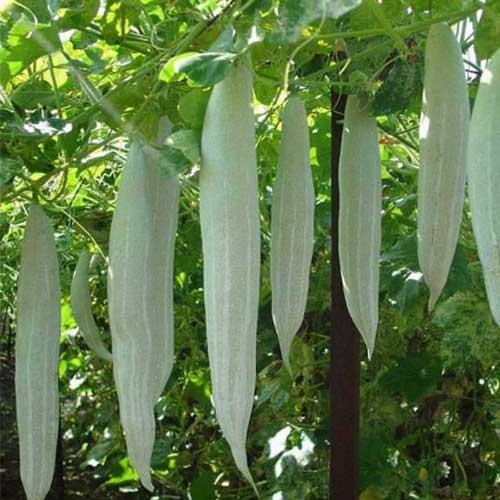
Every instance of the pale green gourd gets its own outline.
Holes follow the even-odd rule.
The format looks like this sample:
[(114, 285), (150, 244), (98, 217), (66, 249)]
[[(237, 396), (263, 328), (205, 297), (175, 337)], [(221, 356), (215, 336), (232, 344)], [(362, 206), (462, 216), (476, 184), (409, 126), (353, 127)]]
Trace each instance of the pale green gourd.
[(123, 172), (111, 228), (108, 277), (108, 295), (110, 322), (113, 346), (114, 376), (120, 404), (120, 417), (126, 436), (127, 447), (131, 461), (137, 470), (144, 486), (153, 491), (150, 475), (150, 463), (155, 435), (154, 406), (166, 383), (173, 363), (173, 255), (178, 213), (179, 185), (177, 176), (167, 178), (162, 176), (157, 167), (158, 152), (134, 139), (131, 144), (128, 160)]
[(259, 292), (260, 254), (260, 241), (254, 118), (252, 108), (252, 77), (248, 69), (240, 64), (232, 68), (224, 80), (215, 85), (208, 103), (202, 135), (202, 164), (200, 174), (200, 212), (204, 266), (204, 289), (208, 345), (213, 397), (217, 418), (223, 433), (230, 445), (234, 459), (240, 471), (255, 488), (247, 463), (246, 448), (246, 437), (254, 399), (256, 371), (256, 338)]
[(340, 203), (339, 208), (339, 258), (345, 298), (349, 312), (367, 347), (369, 357), (373, 354), (378, 323), (379, 269), (379, 260), (381, 240), (381, 172), (376, 119), (370, 116), (366, 106), (355, 96), (349, 96), (346, 105), (339, 170)]
[[(153, 247), (150, 252), (151, 266), (148, 276), (151, 299), (151, 304), (159, 306), (151, 308), (149, 317), (151, 327), (155, 324), (159, 331), (165, 333), (158, 336), (158, 345), (152, 361), (157, 370), (157, 374), (154, 380), (153, 400), (155, 404), (163, 391), (173, 368), (174, 354), (174, 265), (175, 243), (178, 221), (180, 190), (179, 179), (177, 175), (167, 177), (161, 173), (157, 165), (160, 155), (159, 150), (146, 147), (146, 159), (148, 167), (148, 191), (152, 209), (153, 219)], [(158, 132), (154, 144), (158, 148), (164, 145), (170, 133), (172, 126), (167, 117), (162, 117), (159, 122)]]
[(22, 483), (28, 500), (43, 500), (49, 491), (54, 471), (59, 420), (58, 368), (59, 364), (60, 329), (60, 292), (58, 263), (54, 238), (49, 220), (40, 205), (35, 202), (30, 209), (21, 249), (21, 261), (18, 282), (17, 303), (16, 362), (15, 374), (16, 406), (20, 453), (20, 471)]
[(79, 258), (74, 274), (71, 286), (71, 299), (72, 311), (80, 331), (90, 349), (100, 358), (106, 360), (111, 360), (112, 356), (105, 345), (101, 338), (92, 313), (91, 298), (89, 283), (89, 269), (91, 257), (91, 253), (85, 248)]
[(418, 253), (419, 263), (425, 280), (430, 290), (429, 310), (433, 309), (446, 283), (451, 263), (455, 254), (462, 214), (465, 189), (466, 155), (470, 111), (467, 86), (461, 48), (451, 28), (445, 23), (432, 25), (427, 40), (425, 63), (425, 77), (421, 119), (420, 124), (420, 166), (418, 184)]
[(496, 322), (500, 327), (500, 49), (493, 56), (487, 67), (483, 72), (472, 115), (468, 150), (467, 173), (468, 188), (474, 234), (482, 267), (490, 310)]
[(291, 343), (303, 320), (308, 294), (310, 266), (313, 252), (315, 195), (309, 158), (309, 134), (305, 107), (299, 96), (291, 96), (283, 112), (282, 137), (276, 179), (273, 193), (271, 227), (271, 278), (273, 318), (279, 341), (283, 360), (290, 371), (289, 354)]

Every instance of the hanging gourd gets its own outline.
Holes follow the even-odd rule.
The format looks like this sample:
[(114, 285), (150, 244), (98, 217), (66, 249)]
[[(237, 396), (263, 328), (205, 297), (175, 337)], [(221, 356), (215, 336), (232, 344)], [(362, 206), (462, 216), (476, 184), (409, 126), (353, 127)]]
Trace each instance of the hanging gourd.
[(291, 343), (303, 320), (308, 294), (310, 265), (313, 251), (315, 194), (309, 158), (309, 134), (305, 107), (299, 96), (292, 96), (286, 105), (283, 114), (282, 137), (275, 184), (273, 191), (271, 226), (271, 277), (273, 321), (277, 332), (283, 360), (290, 371), (289, 356)]
[(71, 286), (71, 302), (73, 314), (80, 331), (90, 349), (100, 358), (106, 360), (111, 360), (112, 356), (105, 345), (100, 336), (98, 328), (92, 313), (90, 288), (89, 285), (89, 269), (91, 257), (91, 253), (85, 248), (79, 258), (74, 274)]
[(121, 420), (125, 433), (129, 456), (140, 476), (142, 484), (152, 492), (153, 488), (150, 476), (150, 463), (155, 435), (154, 406), (166, 383), (173, 364), (173, 257), (178, 214), (179, 188), (177, 176), (164, 177), (157, 168), (158, 154), (155, 149), (137, 140), (133, 140), (122, 176), (116, 207), (111, 226), (108, 277), (108, 301), (113, 348), (114, 376), (118, 394)]
[(500, 49), (493, 56), (487, 67), (483, 72), (473, 110), (470, 131), (467, 167), (468, 188), (473, 229), (480, 259), (483, 269), (483, 273), (490, 310), (496, 322), (500, 327)]
[(252, 77), (248, 69), (240, 63), (233, 67), (223, 81), (216, 84), (209, 100), (204, 121), (202, 140), (202, 163), (200, 173), (200, 215), (202, 235), (204, 270), (204, 290), (208, 345), (213, 397), (217, 419), (239, 469), (255, 488), (247, 463), (246, 437), (254, 399), (256, 371), (256, 337), (259, 293), (260, 241), (254, 118), (252, 108)]
[(427, 40), (425, 63), (425, 74), (422, 112), (420, 122), (420, 166), (418, 182), (418, 259), (425, 280), (430, 290), (429, 310), (433, 309), (446, 283), (451, 263), (455, 254), (462, 214), (465, 189), (466, 154), (470, 112), (467, 86), (461, 48), (451, 28), (445, 23), (432, 25)]
[(346, 104), (339, 169), (339, 258), (345, 298), (349, 312), (367, 347), (369, 357), (373, 354), (378, 323), (379, 269), (379, 260), (381, 240), (381, 172), (376, 120), (369, 113), (367, 108), (357, 96), (349, 96)]
[(15, 373), (16, 407), (20, 454), (20, 470), (21, 480), (28, 500), (44, 500), (50, 488), (54, 472), (59, 422), (59, 398), (58, 379), (60, 336), (60, 305), (61, 295), (59, 281), (59, 271), (55, 243), (50, 222), (40, 205), (34, 201), (30, 209), (21, 249), (21, 261), (18, 281), (17, 304), (16, 359)]

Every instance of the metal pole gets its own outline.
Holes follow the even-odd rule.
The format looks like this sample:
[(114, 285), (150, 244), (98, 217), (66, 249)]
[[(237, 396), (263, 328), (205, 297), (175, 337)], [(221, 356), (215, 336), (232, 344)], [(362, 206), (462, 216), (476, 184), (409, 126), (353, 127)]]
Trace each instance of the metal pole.
[(339, 180), (339, 162), (344, 114), (347, 96), (331, 92), (331, 110), (332, 114), (331, 129), (331, 197), (332, 201), (331, 216), (331, 236), (332, 248), (331, 271), (331, 321), (332, 325), (330, 373), (330, 500), (358, 500), (359, 466), (359, 405), (360, 399), (359, 386), (360, 376), (359, 353), (359, 334), (348, 312), (342, 286), (338, 250)]

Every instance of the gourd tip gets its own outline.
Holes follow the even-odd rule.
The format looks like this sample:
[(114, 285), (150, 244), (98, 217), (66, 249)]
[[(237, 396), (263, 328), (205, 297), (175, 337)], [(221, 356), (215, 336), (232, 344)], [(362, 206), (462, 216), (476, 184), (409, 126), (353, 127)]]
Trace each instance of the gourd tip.
[(435, 294), (435, 293), (431, 291), (431, 292), (428, 304), (428, 312), (431, 313), (434, 309), (438, 299), (439, 298), (439, 294)]
[(288, 353), (285, 357), (285, 355), (283, 355), (282, 360), (283, 360), (283, 364), (287, 371), (293, 379), (293, 373), (289, 357)]
[(243, 473), (245, 477), (250, 484), (257, 498), (260, 499), (261, 497), (259, 491), (255, 482), (249, 470), (247, 468), (246, 473), (244, 471)]
[(154, 490), (154, 486), (151, 480), (151, 478), (149, 472), (146, 474), (141, 474), (140, 476), (140, 480), (142, 484), (148, 491), (153, 492)]
[(248, 465), (246, 457), (246, 452), (243, 447), (243, 451), (232, 447), (233, 456), (235, 460), (237, 467), (242, 474), (251, 486), (255, 493), (257, 498), (261, 499), (258, 489), (250, 471)]
[(368, 345), (367, 346), (367, 353), (368, 361), (371, 361), (373, 355), (374, 349), (374, 343), (372, 342)]
[(375, 346), (375, 339), (376, 331), (369, 335), (363, 335), (362, 333), (362, 338), (366, 347), (367, 351), (368, 361), (371, 361), (373, 354)]

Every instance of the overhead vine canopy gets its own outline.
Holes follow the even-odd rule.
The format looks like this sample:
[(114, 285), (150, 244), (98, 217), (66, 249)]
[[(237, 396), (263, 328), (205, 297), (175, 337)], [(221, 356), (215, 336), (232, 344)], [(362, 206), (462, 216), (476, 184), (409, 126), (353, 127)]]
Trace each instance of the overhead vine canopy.
[[(60, 420), (55, 479), (48, 498), (61, 498), (61, 492), (93, 498), (242, 498), (255, 498), (252, 486), (239, 474), (215, 417), (206, 335), (204, 291), (225, 292), (216, 279), (204, 283), (200, 215), (200, 169), (203, 143), (227, 144), (232, 124), (220, 124), (202, 140), (205, 112), (214, 86), (226, 80), (235, 66), (245, 64), (253, 81), (252, 106), (254, 117), (259, 210), (251, 228), (260, 220), (261, 261), (256, 360), (245, 367), (250, 375), (256, 363), (256, 390), (246, 449), (253, 478), (264, 498), (325, 499), (328, 495), (328, 384), (329, 350), (331, 95), (357, 95), (379, 141), (382, 189), (382, 223), (377, 344), (372, 360), (362, 359), (361, 464), (360, 493), (363, 500), (406, 498), (499, 498), (500, 358), (497, 327), (489, 310), (467, 197), (451, 270), (432, 315), (427, 309), (429, 297), (417, 256), (417, 179), (420, 165), (419, 118), (422, 108), (426, 41), (431, 25), (448, 23), (462, 51), (471, 107), (488, 60), (500, 48), (500, 0), (172, 0), (0, 0), (0, 273), (1, 449), (7, 495), (23, 499), (18, 469), (13, 376), (21, 245), (31, 202), (38, 201), (51, 222), (57, 249), (62, 296), (59, 371)], [(160, 186), (177, 175), (180, 183), (179, 220), (169, 226), (172, 240), (176, 230), (173, 300), (175, 317), (174, 367), (155, 409), (156, 435), (150, 469), (157, 496), (142, 488), (123, 434), (113, 376), (106, 281), (111, 223), (131, 144), (141, 144), (154, 159)], [(291, 94), (299, 97), (300, 116), (307, 119), (309, 142), (305, 136), (305, 123), (288, 122), (299, 143), (308, 145), (315, 197), (314, 218), (315, 237), (305, 318), (298, 333), (286, 332), (286, 367), (273, 326), (271, 290), (271, 208), (280, 150), (283, 110)], [(95, 356), (79, 334), (71, 304), (71, 280), (81, 254), (81, 283), (90, 275), (90, 290), (81, 290), (92, 338), (102, 357)], [(476, 122), (476, 154), (483, 159), (485, 140)], [(168, 140), (157, 141), (160, 120), (168, 119)], [(497, 102), (490, 94), (481, 107), (483, 114)], [(139, 238), (150, 230), (136, 218)], [(121, 392), (128, 387), (126, 371), (121, 373)], [(293, 143), (285, 149), (293, 163)], [(483, 186), (478, 166), (475, 186)], [(90, 291), (95, 322), (88, 310)], [(304, 268), (299, 282), (306, 293)], [(258, 248), (250, 260), (258, 267)], [(296, 312), (301, 321), (304, 296)], [(227, 259), (220, 259), (216, 269), (223, 269)], [(242, 229), (232, 220), (233, 233)], [(361, 266), (351, 274), (359, 279)]]

